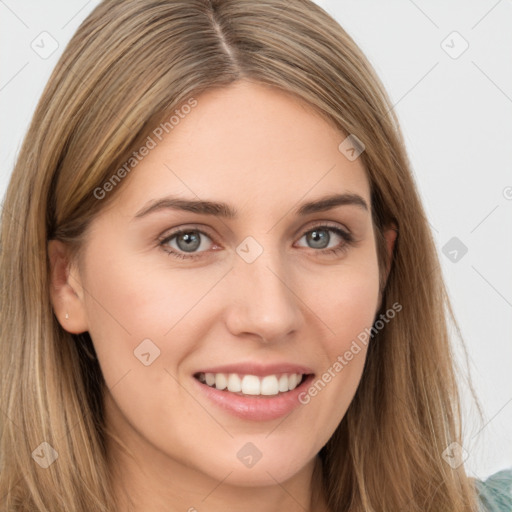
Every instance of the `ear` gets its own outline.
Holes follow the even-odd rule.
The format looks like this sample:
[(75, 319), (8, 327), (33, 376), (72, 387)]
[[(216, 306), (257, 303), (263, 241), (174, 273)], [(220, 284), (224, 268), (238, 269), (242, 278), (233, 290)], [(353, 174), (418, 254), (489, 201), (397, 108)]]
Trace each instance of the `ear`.
[(47, 247), (50, 264), (50, 296), (53, 309), (58, 320), (62, 327), (67, 331), (74, 334), (79, 334), (88, 330), (87, 318), (84, 301), (84, 295), (79, 273), (78, 269), (70, 257), (70, 251), (68, 246), (62, 242), (57, 240), (50, 240)]
[(388, 258), (388, 263), (386, 269), (385, 281), (387, 282), (393, 259), (393, 255), (395, 244), (396, 239), (398, 234), (398, 229), (394, 223), (384, 230), (384, 237), (386, 241), (386, 246)]

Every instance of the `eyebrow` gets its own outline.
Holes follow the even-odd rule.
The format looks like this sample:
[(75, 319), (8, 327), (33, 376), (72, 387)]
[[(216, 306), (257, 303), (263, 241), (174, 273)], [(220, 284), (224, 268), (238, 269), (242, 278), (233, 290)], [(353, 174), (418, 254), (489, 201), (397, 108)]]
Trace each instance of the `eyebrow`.
[[(201, 200), (190, 200), (171, 196), (151, 201), (138, 211), (134, 218), (138, 219), (155, 212), (168, 209), (185, 211), (200, 214), (218, 216), (228, 219), (233, 219), (237, 217), (237, 210), (226, 203)], [(314, 213), (327, 211), (340, 206), (350, 205), (357, 206), (368, 212), (369, 207), (366, 201), (360, 195), (351, 193), (345, 193), (343, 194), (334, 194), (322, 197), (314, 201), (308, 202), (295, 209), (295, 215), (302, 216)]]

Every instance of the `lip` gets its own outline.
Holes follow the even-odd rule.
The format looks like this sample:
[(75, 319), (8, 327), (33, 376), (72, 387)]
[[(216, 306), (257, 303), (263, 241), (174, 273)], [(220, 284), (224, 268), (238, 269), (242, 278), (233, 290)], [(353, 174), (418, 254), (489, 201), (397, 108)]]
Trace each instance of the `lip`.
[[(307, 390), (314, 378), (314, 374), (310, 372), (294, 390), (270, 396), (243, 396), (224, 390), (219, 390), (200, 382), (197, 378), (191, 377), (199, 391), (205, 395), (215, 406), (241, 419), (252, 421), (267, 421), (274, 420), (287, 415), (302, 404), (299, 400), (299, 395)], [(268, 366), (264, 373), (251, 373), (245, 370), (241, 371), (241, 366), (226, 366), (221, 368), (232, 370), (221, 371), (216, 368), (204, 373), (241, 373), (261, 376), (269, 374)], [(292, 366), (293, 370), (288, 372), (272, 370), (270, 373), (309, 373), (304, 371), (295, 371), (298, 367)]]

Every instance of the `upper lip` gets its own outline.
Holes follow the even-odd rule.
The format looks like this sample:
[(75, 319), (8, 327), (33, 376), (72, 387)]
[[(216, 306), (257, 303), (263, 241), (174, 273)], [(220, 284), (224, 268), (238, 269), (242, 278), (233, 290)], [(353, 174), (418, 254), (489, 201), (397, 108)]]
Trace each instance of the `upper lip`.
[(287, 374), (310, 374), (314, 373), (312, 369), (303, 365), (301, 365), (290, 363), (282, 363), (264, 364), (252, 362), (245, 362), (226, 365), (204, 368), (195, 373), (217, 373), (250, 375), (261, 376)]

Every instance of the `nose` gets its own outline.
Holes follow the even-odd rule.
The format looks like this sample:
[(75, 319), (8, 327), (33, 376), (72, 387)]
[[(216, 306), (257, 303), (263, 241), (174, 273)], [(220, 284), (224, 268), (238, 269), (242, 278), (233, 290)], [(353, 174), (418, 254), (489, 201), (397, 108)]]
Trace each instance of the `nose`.
[(249, 263), (237, 254), (234, 260), (234, 267), (229, 275), (226, 315), (226, 323), (229, 330), (234, 336), (244, 336), (253, 335), (266, 342), (276, 342), (284, 339), (300, 329), (303, 322), (303, 316), (301, 308), (303, 304), (294, 288), (293, 274), (277, 252), (264, 249), (261, 255), (254, 261)]

